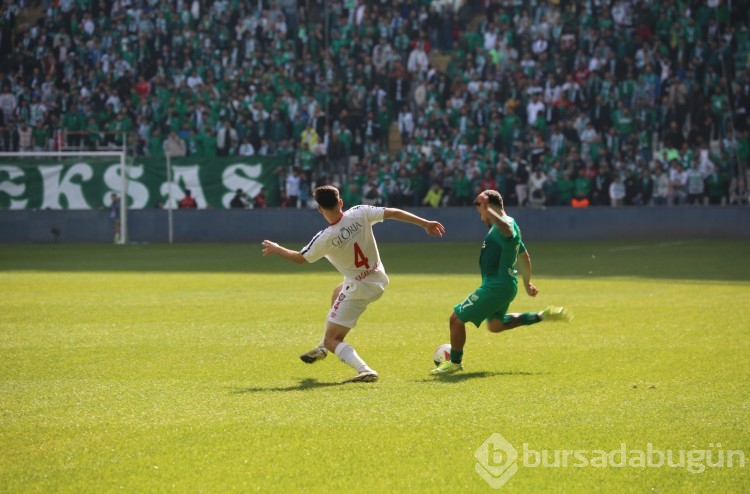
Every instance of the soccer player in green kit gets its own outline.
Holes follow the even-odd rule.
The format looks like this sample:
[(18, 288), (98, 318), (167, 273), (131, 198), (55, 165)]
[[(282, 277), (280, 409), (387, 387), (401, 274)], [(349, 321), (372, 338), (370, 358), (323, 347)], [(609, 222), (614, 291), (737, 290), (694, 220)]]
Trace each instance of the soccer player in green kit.
[(430, 372), (435, 375), (447, 375), (463, 369), (462, 363), (463, 351), (466, 340), (466, 323), (470, 322), (479, 327), (485, 319), (490, 332), (499, 333), (521, 326), (534, 324), (543, 321), (569, 321), (572, 317), (567, 309), (560, 307), (548, 307), (540, 312), (518, 313), (507, 313), (510, 304), (516, 296), (518, 282), (515, 275), (520, 272), (525, 290), (529, 296), (537, 296), (538, 290), (531, 282), (531, 260), (522, 239), (520, 230), (515, 220), (505, 213), (502, 196), (496, 190), (486, 190), (477, 196), (474, 203), (482, 220), (490, 229), (483, 242), (479, 261), (482, 278), (482, 284), (462, 302), (456, 305), (450, 319), (451, 358)]

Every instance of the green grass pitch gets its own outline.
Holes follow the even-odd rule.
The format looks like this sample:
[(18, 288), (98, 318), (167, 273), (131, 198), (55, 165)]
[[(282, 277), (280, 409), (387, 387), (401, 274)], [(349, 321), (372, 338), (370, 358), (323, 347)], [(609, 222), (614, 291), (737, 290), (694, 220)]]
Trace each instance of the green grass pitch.
[[(447, 321), (452, 307), (477, 286), (479, 241), (463, 244), (435, 241), (422, 244), (381, 244), (381, 255), (392, 281), (384, 296), (370, 307), (347, 339), (382, 377), (378, 383), (338, 385), (353, 372), (333, 356), (313, 365), (302, 364), (297, 356), (320, 340), (331, 291), (341, 278), (326, 261), (300, 266), (261, 256), (261, 245), (1, 245), (0, 252), (0, 490), (4, 492), (425, 492), (748, 492), (750, 487), (750, 255), (747, 242), (529, 243), (539, 297), (530, 298), (521, 290), (510, 309), (529, 312), (553, 304), (568, 306), (576, 316), (570, 324), (544, 323), (496, 335), (470, 327), (463, 374), (441, 379), (429, 376), (433, 349), (448, 341)], [(493, 480), (512, 459), (495, 448), (477, 458), (474, 453), (496, 432), (518, 451), (515, 473), (496, 491), (476, 471), (483, 466)], [(616, 466), (623, 443), (630, 462), (635, 450), (673, 451), (675, 466)], [(591, 464), (536, 466), (534, 453), (545, 451), (554, 465), (554, 452), (581, 451)], [(615, 453), (610, 463), (592, 465), (599, 452)], [(679, 466), (679, 451), (692, 455), (692, 465)], [(740, 466), (738, 451), (744, 452), (745, 466)]]

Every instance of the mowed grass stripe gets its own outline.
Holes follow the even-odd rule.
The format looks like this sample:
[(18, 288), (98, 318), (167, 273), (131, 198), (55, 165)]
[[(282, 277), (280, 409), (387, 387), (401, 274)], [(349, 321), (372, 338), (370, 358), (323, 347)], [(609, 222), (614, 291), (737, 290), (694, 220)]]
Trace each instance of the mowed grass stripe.
[[(299, 362), (297, 355), (319, 341), (331, 292), (340, 279), (326, 264), (299, 267), (260, 257), (258, 246), (221, 245), (177, 246), (0, 246), (0, 411), (0, 474), (6, 492), (247, 492), (252, 491), (487, 492), (491, 490), (475, 471), (474, 451), (494, 432), (500, 433), (518, 449), (616, 450), (624, 441), (630, 449), (718, 449), (750, 450), (748, 387), (750, 381), (748, 260), (742, 243), (691, 242), (634, 249), (615, 243), (530, 244), (540, 294), (535, 300), (520, 292), (511, 309), (529, 312), (553, 303), (571, 307), (576, 316), (571, 324), (541, 324), (497, 335), (471, 327), (466, 350), (466, 370), (451, 380), (428, 377), (433, 349), (448, 340), (447, 321), (451, 309), (477, 285), (478, 244), (383, 244), (380, 249), (392, 281), (384, 297), (370, 308), (348, 339), (383, 378), (373, 385), (336, 385), (352, 371), (333, 356), (310, 367)], [(512, 492), (618, 491), (623, 492), (748, 491), (747, 468), (710, 468), (696, 475), (683, 468), (521, 468), (502, 489)]]

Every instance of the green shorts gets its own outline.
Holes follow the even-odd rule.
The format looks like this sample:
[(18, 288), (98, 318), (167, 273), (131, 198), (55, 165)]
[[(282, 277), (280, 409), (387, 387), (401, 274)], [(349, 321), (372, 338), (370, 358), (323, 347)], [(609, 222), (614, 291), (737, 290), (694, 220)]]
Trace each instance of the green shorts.
[(454, 306), (454, 311), (458, 318), (465, 323), (470, 322), (479, 327), (484, 320), (497, 319), (502, 319), (506, 314), (510, 304), (517, 294), (517, 284), (495, 287), (481, 286), (467, 297), (464, 301)]

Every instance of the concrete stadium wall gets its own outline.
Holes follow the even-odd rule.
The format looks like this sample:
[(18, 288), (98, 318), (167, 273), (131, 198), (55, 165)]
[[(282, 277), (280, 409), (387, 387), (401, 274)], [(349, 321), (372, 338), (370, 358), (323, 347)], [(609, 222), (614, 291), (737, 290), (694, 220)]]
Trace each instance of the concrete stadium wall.
[[(518, 220), (526, 240), (621, 240), (721, 238), (726, 239), (750, 239), (750, 207), (633, 207), (617, 208), (593, 207), (585, 209), (559, 208), (536, 209), (530, 208), (513, 208), (507, 212)], [(175, 210), (173, 214), (174, 242), (259, 242), (266, 238), (281, 242), (306, 242), (326, 224), (316, 210), (267, 209), (263, 210)], [(0, 212), (0, 243), (62, 242), (77, 243), (110, 243), (113, 238), (113, 223), (107, 211), (4, 211)], [(486, 230), (472, 207), (439, 209), (415, 208), (409, 210), (418, 215), (442, 222), (447, 230), (444, 239), (448, 241), (479, 240)], [(129, 212), (129, 238), (131, 242), (168, 243), (168, 213), (163, 210), (134, 210)], [(423, 241), (430, 238), (419, 229), (396, 221), (389, 221), (374, 227), (379, 241)], [(59, 232), (57, 238), (52, 232), (54, 228)]]

